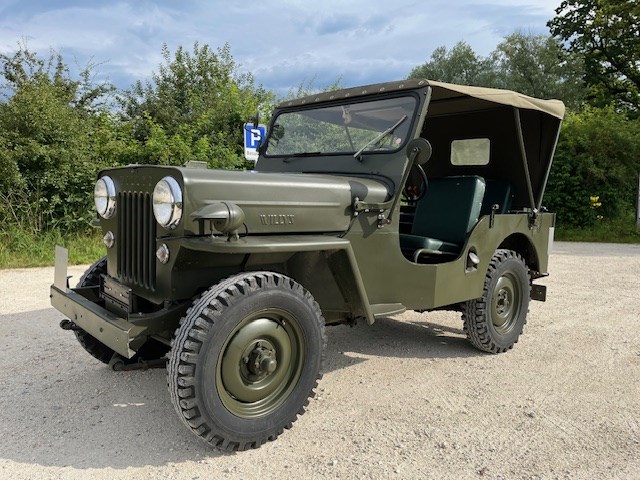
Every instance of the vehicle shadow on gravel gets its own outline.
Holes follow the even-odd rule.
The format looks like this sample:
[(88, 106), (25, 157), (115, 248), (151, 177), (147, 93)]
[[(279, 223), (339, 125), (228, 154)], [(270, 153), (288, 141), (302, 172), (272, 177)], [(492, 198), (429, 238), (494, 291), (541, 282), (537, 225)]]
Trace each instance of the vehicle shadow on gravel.
[[(54, 467), (126, 469), (130, 467), (171, 465), (189, 461), (196, 462), (229, 454), (212, 449), (194, 437), (180, 421), (170, 402), (163, 369), (131, 372), (114, 372), (88, 355), (80, 346), (72, 334), (57, 327), (62, 316), (52, 309), (17, 314), (0, 316), (0, 332), (3, 338), (3, 353), (0, 380), (4, 392), (0, 400), (0, 458), (22, 463)], [(368, 361), (367, 357), (424, 358), (454, 358), (474, 356), (480, 354), (469, 346), (461, 330), (420, 320), (379, 319), (373, 326), (362, 324), (352, 328), (341, 326), (328, 328), (328, 343), (326, 355), (325, 374)]]
[[(411, 321), (388, 318), (378, 319), (373, 325), (359, 324), (352, 328), (345, 326), (328, 327), (328, 340), (325, 373), (367, 361), (367, 357), (359, 357), (358, 355), (377, 357), (431, 359), (462, 358), (486, 355), (472, 347), (466, 338), (460, 320), (460, 329), (444, 324), (432, 323), (420, 317)], [(456, 314), (446, 313), (450, 316)]]

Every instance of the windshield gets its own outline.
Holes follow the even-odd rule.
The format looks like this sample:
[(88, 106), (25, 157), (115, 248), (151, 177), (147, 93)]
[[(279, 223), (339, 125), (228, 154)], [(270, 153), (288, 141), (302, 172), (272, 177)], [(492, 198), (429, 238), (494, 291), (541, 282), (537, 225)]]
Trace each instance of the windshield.
[(402, 147), (406, 141), (418, 99), (412, 96), (405, 96), (364, 102), (327, 106), (282, 113), (276, 117), (269, 134), (265, 152), (266, 156), (296, 156), (327, 154), (349, 154), (385, 150), (396, 150)]

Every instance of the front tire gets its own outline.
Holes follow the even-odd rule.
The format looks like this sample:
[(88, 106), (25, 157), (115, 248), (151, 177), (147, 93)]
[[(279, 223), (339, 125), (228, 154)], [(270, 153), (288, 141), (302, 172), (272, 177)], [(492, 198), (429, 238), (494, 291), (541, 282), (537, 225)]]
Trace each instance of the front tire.
[(524, 259), (515, 251), (498, 249), (492, 258), (485, 279), (483, 294), (481, 298), (466, 302), (462, 316), (465, 331), (469, 340), (476, 348), (489, 353), (502, 353), (512, 348), (517, 341), (523, 330), (526, 321), (530, 296), (530, 275)]
[[(113, 367), (112, 361), (116, 352), (85, 331), (78, 327), (73, 330), (76, 338), (82, 347), (92, 356), (103, 363)], [(153, 339), (149, 339), (145, 344), (141, 346), (134, 357), (129, 360), (118, 355), (114, 358), (123, 365), (134, 364), (142, 360), (148, 361), (160, 359), (169, 351), (167, 346)], [(78, 282), (77, 288), (88, 287), (95, 287), (100, 285), (100, 276), (107, 273), (107, 257), (105, 256), (95, 262), (87, 269)]]
[[(115, 352), (82, 329), (75, 329), (74, 333), (79, 343), (88, 353), (101, 362), (108, 365)], [(104, 256), (92, 264), (85, 272), (80, 279), (77, 286), (78, 288), (87, 287), (94, 287), (100, 285), (100, 276), (106, 273), (107, 269), (107, 257)]]
[(173, 342), (168, 365), (168, 385), (173, 405), (183, 421), (193, 432), (211, 445), (223, 450), (232, 451), (258, 447), (267, 441), (274, 440), (303, 413), (318, 383), (326, 341), (322, 314), (311, 294), (289, 277), (271, 272), (252, 272), (235, 275), (208, 290), (196, 300), (181, 321)]

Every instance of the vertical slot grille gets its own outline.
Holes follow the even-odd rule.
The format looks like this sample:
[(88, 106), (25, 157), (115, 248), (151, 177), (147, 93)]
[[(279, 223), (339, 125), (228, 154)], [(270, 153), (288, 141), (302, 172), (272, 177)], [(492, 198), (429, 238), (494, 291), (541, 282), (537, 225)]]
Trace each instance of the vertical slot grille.
[(118, 217), (118, 229), (116, 241), (118, 246), (118, 275), (121, 281), (131, 285), (135, 285), (155, 291), (155, 247), (156, 223), (152, 212), (151, 197), (150, 193), (134, 192), (120, 192), (117, 199)]

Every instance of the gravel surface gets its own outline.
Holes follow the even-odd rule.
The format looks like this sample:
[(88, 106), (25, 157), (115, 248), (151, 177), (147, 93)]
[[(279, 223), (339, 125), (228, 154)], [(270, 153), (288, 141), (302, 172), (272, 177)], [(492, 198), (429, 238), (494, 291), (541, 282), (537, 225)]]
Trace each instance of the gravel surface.
[[(524, 336), (511, 352), (492, 356), (475, 351), (463, 337), (459, 315), (442, 312), (426, 314), (409, 313), (368, 326), (330, 328), (325, 375), (307, 413), (277, 440), (253, 451), (225, 455), (207, 447), (182, 425), (170, 403), (163, 370), (115, 373), (86, 354), (71, 334), (57, 327), (62, 316), (48, 305), (48, 286), (53, 280), (53, 268), (0, 271), (0, 479), (176, 479), (260, 478), (632, 479), (640, 479), (640, 245), (618, 245), (557, 243), (551, 259), (547, 303), (532, 302)], [(69, 269), (77, 281), (84, 267)]]

